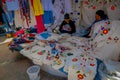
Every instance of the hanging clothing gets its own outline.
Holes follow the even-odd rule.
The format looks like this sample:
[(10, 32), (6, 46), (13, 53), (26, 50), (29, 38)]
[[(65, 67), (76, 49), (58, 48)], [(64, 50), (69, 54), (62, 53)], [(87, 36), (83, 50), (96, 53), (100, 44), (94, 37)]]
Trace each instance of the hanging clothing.
[(41, 0), (41, 1), (44, 11), (52, 11), (53, 9), (52, 0)]
[(2, 7), (0, 5), (0, 26), (2, 22), (3, 24), (4, 22), (4, 21), (2, 17), (3, 12), (4, 14)]
[[(15, 25), (18, 29), (18, 27), (28, 28), (28, 25), (27, 25), (25, 17), (21, 18), (21, 15), (20, 10), (16, 10), (15, 12), (15, 16), (14, 21), (15, 21)], [(32, 10), (30, 10), (30, 15), (31, 17), (29, 21), (29, 25), (30, 27), (36, 25), (36, 22), (34, 14)]]
[(39, 1), (41, 0), (31, 0), (31, 4), (32, 3), (35, 16), (43, 15), (44, 13), (41, 2)]
[(13, 23), (14, 17), (14, 11), (8, 11), (7, 8), (6, 4), (2, 3), (4, 4), (2, 4), (4, 12), (6, 15), (7, 19), (9, 23)]
[(7, 9), (10, 11), (14, 10), (18, 10), (19, 8), (19, 4), (18, 0), (6, 0)]
[(57, 26), (61, 24), (61, 23), (64, 19), (65, 10), (64, 1), (65, 0), (55, 0), (53, 6), (53, 16), (55, 17), (54, 24), (52, 27), (53, 30), (56, 26)]
[(49, 24), (54, 22), (53, 13), (52, 11), (44, 11), (43, 19), (44, 23), (45, 24)]
[(19, 3), (20, 8), (20, 12), (21, 16), (22, 19), (26, 19), (25, 20), (28, 28), (29, 26), (30, 15), (30, 11), (29, 0), (21, 0), (19, 1), (20, 5)]
[(36, 23), (37, 31), (37, 33), (41, 33), (41, 32), (45, 31), (45, 26), (44, 25), (42, 16), (44, 13), (41, 2), (39, 1), (41, 0), (31, 0), (31, 4), (33, 8), (33, 9), (35, 16), (37, 25)]
[(44, 24), (49, 24), (54, 22), (53, 15), (52, 9), (53, 10), (52, 0), (41, 0), (42, 5), (44, 10), (44, 13), (43, 18)]
[(21, 17), (20, 10), (16, 10), (15, 13), (15, 18), (14, 19), (16, 28), (20, 27), (24, 27), (25, 18), (24, 21)]
[(120, 20), (120, 5), (116, 6), (115, 7), (113, 3), (112, 5), (110, 5), (106, 7), (109, 19), (114, 20)]
[(36, 24), (37, 29), (37, 33), (40, 33), (45, 31), (45, 28), (43, 22), (42, 15), (38, 15), (40, 16), (36, 16), (36, 18), (37, 26)]
[(42, 5), (44, 10), (44, 13), (43, 18), (44, 24), (49, 24), (54, 22), (53, 15), (53, 11), (52, 13), (53, 9), (52, 0), (41, 0)]
[(29, 25), (30, 27), (36, 25), (36, 21), (34, 13), (32, 6), (32, 2), (31, 4), (30, 0), (29, 1), (30, 9), (30, 16)]
[(67, 13), (71, 13), (72, 11), (72, 4), (71, 0), (65, 0), (65, 12)]
[(76, 27), (79, 27), (80, 22), (81, 18), (81, 0), (72, 0), (72, 7), (71, 18), (75, 23)]

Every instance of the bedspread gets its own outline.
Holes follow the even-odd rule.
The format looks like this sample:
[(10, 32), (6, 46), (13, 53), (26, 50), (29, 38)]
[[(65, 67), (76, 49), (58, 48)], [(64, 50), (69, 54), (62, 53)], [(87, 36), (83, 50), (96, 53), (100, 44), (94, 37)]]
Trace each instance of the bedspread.
[(79, 39), (79, 37), (71, 36), (67, 34), (62, 34), (64, 35), (55, 35), (51, 36), (45, 40), (40, 40), (36, 42), (35, 42), (21, 51), (21, 55), (22, 54), (27, 57), (31, 59), (36, 64), (42, 65), (43, 64), (51, 65), (55, 70), (59, 70), (65, 74), (68, 75), (68, 79), (71, 80), (93, 80), (96, 74), (96, 69), (97, 65), (96, 60), (95, 58), (89, 55), (91, 51), (91, 50), (88, 43), (86, 38), (83, 38)]
[[(93, 28), (94, 29), (93, 34), (91, 39), (84, 38), (73, 36), (66, 34), (60, 34), (62, 35), (55, 34), (51, 34), (43, 39), (44, 38), (39, 37), (39, 35), (35, 38), (40, 39), (29, 46), (23, 49), (20, 53), (29, 58), (36, 64), (43, 65), (41, 64), (51, 65), (55, 70), (59, 70), (67, 75), (68, 75), (68, 80), (94, 80), (94, 79), (96, 75), (98, 66), (97, 62), (97, 58), (102, 59), (100, 60), (111, 59), (117, 59), (119, 58), (115, 56), (118, 56), (120, 52), (120, 26), (120, 21), (112, 21), (108, 20), (104, 21), (101, 21), (95, 24)], [(113, 56), (115, 57), (112, 57)]]

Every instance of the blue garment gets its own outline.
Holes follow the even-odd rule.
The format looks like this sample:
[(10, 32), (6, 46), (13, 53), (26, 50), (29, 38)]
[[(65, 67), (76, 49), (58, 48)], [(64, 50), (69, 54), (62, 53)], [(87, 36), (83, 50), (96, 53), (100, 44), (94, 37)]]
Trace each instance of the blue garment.
[(52, 35), (46, 32), (44, 32), (39, 35), (41, 36), (45, 39), (46, 39)]
[(43, 19), (44, 23), (45, 24), (49, 24), (54, 22), (53, 13), (52, 11), (44, 11)]
[(12, 23), (14, 19), (14, 12), (12, 11), (8, 12), (5, 13), (7, 17), (8, 22)]
[(51, 36), (53, 34), (51, 34), (47, 32), (43, 32), (41, 33), (36, 35), (36, 38), (40, 40), (45, 40)]
[(18, 10), (19, 8), (19, 4), (18, 0), (6, 0), (7, 9), (10, 11), (14, 10)]
[(98, 70), (101, 63), (103, 63), (101, 60), (97, 59), (97, 72), (95, 77), (94, 80), (101, 80), (100, 75)]
[(5, 25), (5, 26), (7, 30), (8, 32), (10, 28), (10, 27), (7, 17), (5, 13), (2, 14), (2, 15)]

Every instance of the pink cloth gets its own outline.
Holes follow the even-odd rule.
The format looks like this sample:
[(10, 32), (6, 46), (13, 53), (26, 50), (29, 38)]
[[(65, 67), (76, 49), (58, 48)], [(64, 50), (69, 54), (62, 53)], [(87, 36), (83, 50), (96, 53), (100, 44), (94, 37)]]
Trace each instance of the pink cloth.
[(43, 22), (42, 15), (38, 15), (40, 16), (34, 16), (36, 17), (36, 21), (37, 25), (36, 24), (37, 29), (37, 33), (40, 33), (45, 31), (45, 27)]

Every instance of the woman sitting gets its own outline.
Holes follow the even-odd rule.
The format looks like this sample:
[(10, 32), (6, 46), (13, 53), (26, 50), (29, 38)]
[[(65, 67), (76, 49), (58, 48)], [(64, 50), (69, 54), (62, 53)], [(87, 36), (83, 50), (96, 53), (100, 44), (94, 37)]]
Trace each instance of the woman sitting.
[(89, 35), (91, 31), (92, 26), (96, 23), (97, 22), (108, 19), (108, 17), (104, 12), (103, 10), (98, 10), (95, 15), (95, 20), (91, 25), (91, 26), (90, 26), (86, 29), (81, 30), (80, 35), (83, 37), (89, 37), (87, 38), (91, 37)]
[(74, 23), (72, 20), (70, 20), (69, 14), (65, 14), (64, 16), (64, 20), (61, 24), (59, 30), (61, 33), (67, 33), (71, 34), (76, 32), (75, 24)]

